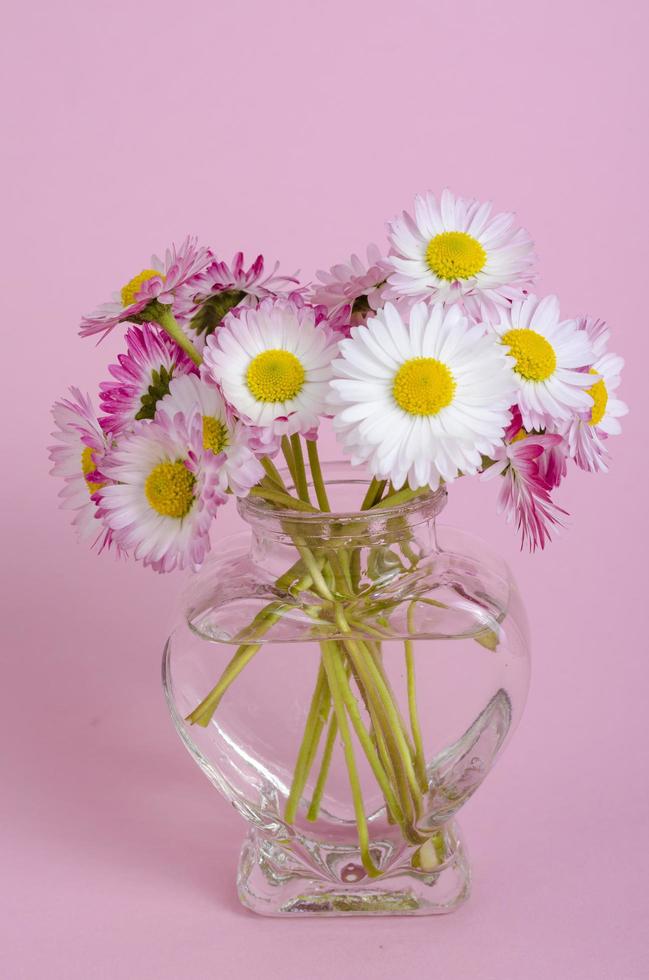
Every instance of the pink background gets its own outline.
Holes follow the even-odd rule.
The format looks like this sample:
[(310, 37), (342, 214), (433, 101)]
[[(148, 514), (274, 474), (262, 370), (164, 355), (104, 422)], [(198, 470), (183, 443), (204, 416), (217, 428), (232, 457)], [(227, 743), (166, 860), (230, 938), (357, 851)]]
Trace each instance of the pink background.
[[(6, 834), (0, 917), (3, 979), (105, 980), (232, 977), (335, 978), (412, 976), (498, 980), (639, 980), (649, 975), (647, 928), (647, 585), (646, 568), (647, 266), (646, 5), (635, 0), (356, 2), (115, 2), (35, 1), (4, 11), (1, 66), (4, 112), (3, 327), (3, 630), (3, 737), (2, 820)], [(193, 765), (170, 727), (159, 686), (159, 659), (177, 582), (77, 547), (46, 470), (50, 404), (72, 381), (92, 391), (121, 344), (117, 335), (99, 349), (75, 336), (78, 319), (145, 264), (150, 253), (191, 230), (227, 257), (240, 247), (252, 258), (258, 249), (307, 275), (383, 236), (383, 222), (409, 203), (417, 190), (448, 185), (462, 193), (493, 198), (498, 207), (515, 209), (538, 243), (544, 291), (557, 290), (567, 313), (590, 311), (613, 323), (616, 347), (627, 359), (623, 396), (632, 406), (610, 475), (598, 479), (574, 472), (558, 499), (574, 516), (573, 526), (542, 556), (520, 555), (514, 535), (494, 514), (495, 486), (469, 483), (453, 490), (448, 517), (482, 534), (512, 562), (527, 598), (535, 642), (533, 687), (525, 719), (504, 760), (463, 816), (476, 872), (473, 899), (452, 918), (283, 922), (257, 919), (237, 906), (233, 880), (243, 825)]]

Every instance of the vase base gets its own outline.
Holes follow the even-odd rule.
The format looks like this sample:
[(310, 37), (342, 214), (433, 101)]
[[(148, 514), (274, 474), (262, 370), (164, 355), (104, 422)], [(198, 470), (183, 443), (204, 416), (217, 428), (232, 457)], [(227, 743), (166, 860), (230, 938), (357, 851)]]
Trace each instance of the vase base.
[(327, 849), (325, 865), (330, 873), (321, 872), (313, 860), (305, 859), (303, 849), (299, 844), (268, 835), (252, 827), (241, 851), (237, 881), (239, 898), (243, 905), (256, 913), (271, 916), (408, 915), (444, 914), (455, 910), (466, 901), (470, 892), (470, 866), (455, 824), (451, 822), (438, 832), (447, 852), (433, 871), (412, 866), (416, 848), (407, 848), (380, 878), (367, 877), (356, 853), (347, 848)]

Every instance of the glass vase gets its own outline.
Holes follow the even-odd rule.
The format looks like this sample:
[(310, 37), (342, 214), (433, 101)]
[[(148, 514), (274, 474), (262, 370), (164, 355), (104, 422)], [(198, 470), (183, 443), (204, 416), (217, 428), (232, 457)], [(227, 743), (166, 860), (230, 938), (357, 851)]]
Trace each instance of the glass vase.
[(253, 496), (237, 502), (248, 529), (220, 543), (217, 555), (193, 578), (184, 598), (182, 619), (167, 641), (163, 662), (163, 681), (170, 712), (182, 740), (206, 775), (249, 823), (236, 877), (240, 901), (253, 911), (267, 915), (426, 914), (453, 911), (469, 896), (470, 866), (455, 816), (484, 780), (517, 724), (527, 695), (529, 658), (525, 613), (508, 567), (478, 540), (437, 522), (447, 497), (444, 487), (393, 506), (358, 509), (367, 488), (347, 464), (324, 465), (331, 513), (281, 511)]

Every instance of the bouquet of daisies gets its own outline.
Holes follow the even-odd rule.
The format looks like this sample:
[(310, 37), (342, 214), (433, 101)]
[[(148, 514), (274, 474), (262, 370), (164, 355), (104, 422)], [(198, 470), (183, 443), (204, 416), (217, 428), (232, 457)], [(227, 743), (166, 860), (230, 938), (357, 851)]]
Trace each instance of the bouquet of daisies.
[[(210, 526), (230, 497), (258, 496), (280, 511), (329, 511), (318, 453), (320, 421), (331, 418), (343, 453), (372, 479), (361, 509), (400, 503), (468, 475), (500, 479), (499, 505), (531, 550), (544, 545), (566, 514), (552, 499), (571, 462), (593, 473), (608, 469), (608, 438), (618, 433), (626, 407), (617, 397), (623, 360), (609, 350), (609, 328), (600, 320), (585, 316), (563, 319), (557, 297), (532, 295), (535, 258), (531, 239), (509, 213), (493, 214), (490, 204), (456, 197), (446, 189), (438, 200), (431, 192), (416, 196), (413, 213), (404, 212), (388, 224), (388, 248), (368, 247), (366, 260), (355, 255), (306, 285), (257, 259), (247, 269), (241, 252), (229, 264), (190, 237), (132, 278), (115, 298), (81, 321), (81, 336), (103, 336), (126, 323), (125, 348), (99, 388), (99, 410), (76, 388), (54, 406), (56, 445), (52, 448), (53, 474), (64, 479), (61, 495), (79, 533), (99, 547), (132, 557), (160, 572), (199, 567), (210, 549)], [(327, 588), (316, 559), (300, 552), (295, 555), (307, 589)], [(207, 725), (225, 688), (218, 685), (189, 718)], [(384, 783), (397, 820), (408, 804)], [(408, 759), (397, 756), (383, 774), (408, 770)], [(321, 686), (326, 689), (334, 654), (330, 651)], [(353, 663), (356, 683), (362, 685), (364, 663)]]

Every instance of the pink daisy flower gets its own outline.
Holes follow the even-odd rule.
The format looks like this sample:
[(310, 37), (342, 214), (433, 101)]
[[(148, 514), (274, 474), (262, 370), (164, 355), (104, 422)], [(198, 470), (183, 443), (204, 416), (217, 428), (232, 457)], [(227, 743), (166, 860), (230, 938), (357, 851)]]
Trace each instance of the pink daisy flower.
[(386, 280), (393, 270), (391, 265), (381, 254), (377, 246), (371, 243), (367, 249), (366, 262), (353, 253), (348, 264), (333, 265), (329, 271), (318, 271), (317, 276), (320, 281), (312, 286), (309, 297), (311, 303), (327, 307), (330, 315), (334, 316), (349, 306), (348, 321), (353, 325), (364, 323), (369, 315), (382, 307), (386, 290)]
[(352, 321), (352, 305), (346, 304), (331, 314), (327, 307), (320, 305), (313, 308), (316, 310), (316, 323), (326, 322), (327, 327), (333, 334), (342, 339), (350, 336), (352, 328), (355, 324)]
[(94, 538), (93, 545), (99, 545), (100, 551), (112, 544), (112, 531), (104, 529), (97, 519), (97, 506), (93, 495), (107, 484), (107, 477), (100, 471), (108, 446), (106, 437), (98, 421), (89, 397), (82, 394), (78, 388), (71, 387), (71, 399), (63, 399), (55, 403), (52, 410), (57, 430), (51, 435), (59, 441), (48, 450), (53, 466), (50, 474), (64, 479), (64, 485), (59, 494), (62, 501), (61, 508), (75, 511), (72, 523), (81, 539)]
[(116, 434), (128, 428), (136, 421), (154, 418), (158, 402), (169, 392), (171, 378), (196, 373), (196, 367), (189, 357), (168, 336), (165, 332), (149, 324), (145, 324), (141, 327), (130, 327), (126, 334), (127, 353), (118, 355), (118, 363), (110, 365), (108, 370), (115, 380), (100, 383), (100, 399), (102, 411), (107, 414), (99, 421), (106, 432)]
[(250, 489), (264, 477), (265, 471), (255, 454), (253, 433), (232, 415), (216, 385), (193, 374), (188, 374), (171, 380), (168, 393), (158, 404), (158, 415), (165, 414), (172, 420), (179, 412), (189, 419), (197, 411), (203, 423), (203, 448), (214, 456), (220, 456), (227, 488), (239, 497), (247, 495)]
[[(568, 447), (565, 439), (562, 438), (558, 441), (546, 444), (543, 452), (538, 456), (537, 461), (539, 475), (550, 489), (558, 487), (567, 474)], [(546, 435), (557, 435), (554, 433), (546, 433)]]
[(193, 340), (197, 337), (208, 337), (232, 309), (255, 307), (262, 299), (295, 291), (298, 281), (295, 276), (278, 275), (279, 262), (275, 263), (271, 272), (265, 274), (263, 255), (259, 254), (249, 268), (245, 269), (243, 252), (238, 252), (230, 264), (223, 261), (212, 261), (196, 280), (183, 289), (179, 309), (179, 314)]
[(160, 573), (188, 567), (199, 568), (210, 548), (209, 528), (216, 511), (226, 500), (222, 458), (204, 451), (202, 418), (197, 412), (188, 420), (180, 413), (172, 419), (162, 413), (156, 421), (137, 423), (131, 432), (124, 435), (103, 461), (103, 469), (114, 482), (98, 491), (98, 514), (123, 550)]
[(289, 294), (287, 300), (299, 309), (306, 308), (313, 313), (315, 324), (328, 332), (332, 338), (339, 340), (343, 337), (348, 337), (352, 328), (352, 306), (348, 302), (334, 311), (323, 304), (314, 304), (306, 299), (302, 291), (296, 291)]
[(587, 391), (592, 403), (586, 411), (578, 413), (572, 420), (562, 426), (560, 430), (566, 439), (569, 455), (581, 469), (591, 472), (607, 472), (609, 455), (605, 443), (609, 436), (619, 434), (621, 430), (619, 419), (628, 413), (628, 407), (616, 395), (624, 362), (622, 358), (607, 350), (610, 332), (604, 321), (584, 317), (579, 322), (580, 329), (586, 333), (593, 347), (594, 359), (589, 373), (598, 377)]
[(254, 425), (244, 422), (247, 436), (247, 443), (250, 449), (258, 459), (265, 457), (271, 459), (277, 455), (281, 448), (281, 434), (274, 432), (270, 429)]
[(558, 434), (532, 435), (498, 448), (494, 454), (495, 463), (483, 473), (482, 479), (488, 480), (499, 474), (503, 477), (498, 499), (499, 512), (504, 512), (508, 523), (514, 522), (521, 535), (521, 549), (527, 544), (530, 551), (541, 548), (550, 540), (550, 527), (563, 525), (562, 517), (567, 513), (554, 504), (550, 496), (551, 485), (543, 474), (543, 467), (548, 463), (541, 463), (542, 457), (560, 445), (562, 438)]
[(143, 270), (126, 284), (114, 297), (113, 302), (102, 305), (92, 314), (81, 319), (80, 336), (105, 335), (121, 322), (128, 321), (136, 323), (148, 322), (155, 319), (154, 310), (149, 308), (153, 302), (171, 306), (175, 314), (180, 287), (188, 288), (213, 259), (210, 249), (198, 245), (196, 238), (187, 237), (178, 250), (175, 245), (167, 250), (163, 261), (153, 256), (151, 260), (151, 267)]
[[(545, 444), (545, 448), (542, 454), (536, 458), (540, 475), (550, 488), (558, 487), (567, 473), (568, 447), (564, 438)], [(511, 406), (512, 421), (505, 433), (505, 442), (510, 443), (536, 433), (528, 433), (523, 426), (522, 416), (518, 405)]]

